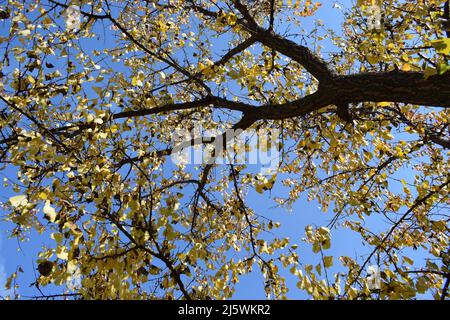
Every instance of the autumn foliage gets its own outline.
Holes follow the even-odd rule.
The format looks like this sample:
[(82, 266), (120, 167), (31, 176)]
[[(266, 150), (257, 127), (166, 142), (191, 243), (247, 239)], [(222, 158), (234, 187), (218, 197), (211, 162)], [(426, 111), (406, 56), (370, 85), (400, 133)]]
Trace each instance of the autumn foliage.
[[(449, 216), (449, 171), (450, 45), (445, 22), (449, 21), (447, 0), (346, 1), (332, 9), (336, 19), (314, 20), (328, 1), (282, 0), (15, 1), (11, 0), (1, 8), (0, 67), (0, 169), (5, 177), (2, 216), (12, 238), (33, 242), (37, 233), (49, 240), (35, 255), (37, 293), (51, 283), (61, 297), (92, 299), (231, 299), (241, 278), (253, 271), (268, 298), (279, 299), (295, 296), (295, 292), (312, 299), (378, 299), (447, 298), (450, 279)], [(278, 132), (277, 147), (280, 156), (276, 171), (264, 175), (246, 163), (173, 163), (176, 131), (198, 127), (219, 132), (211, 141), (191, 141), (198, 146), (207, 146), (229, 129), (245, 132)], [(301, 226), (296, 239), (283, 235), (283, 225), (271, 206), (289, 211), (303, 198), (320, 207), (328, 217), (327, 223)], [(353, 256), (341, 255), (333, 239), (335, 232), (348, 232), (349, 240), (364, 244)], [(376, 4), (382, 11), (381, 29), (369, 29), (367, 8)], [(20, 271), (11, 275), (7, 284), (11, 298), (20, 298)], [(79, 6), (79, 24), (68, 20), (68, 7)], [(294, 209), (289, 221), (301, 221), (302, 215)], [(262, 208), (259, 198), (272, 204)]]

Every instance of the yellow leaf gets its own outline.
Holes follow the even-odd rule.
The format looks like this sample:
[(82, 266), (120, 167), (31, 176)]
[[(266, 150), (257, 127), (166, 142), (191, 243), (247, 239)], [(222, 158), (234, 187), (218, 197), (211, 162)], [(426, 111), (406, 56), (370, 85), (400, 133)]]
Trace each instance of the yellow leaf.
[(48, 25), (52, 24), (52, 20), (48, 17), (45, 17), (42, 22), (44, 25)]
[(424, 277), (420, 277), (416, 283), (416, 288), (419, 293), (425, 293), (428, 289), (429, 288), (428, 283)]
[(92, 86), (92, 89), (96, 92), (99, 97), (103, 97), (102, 96), (103, 91), (101, 87)]

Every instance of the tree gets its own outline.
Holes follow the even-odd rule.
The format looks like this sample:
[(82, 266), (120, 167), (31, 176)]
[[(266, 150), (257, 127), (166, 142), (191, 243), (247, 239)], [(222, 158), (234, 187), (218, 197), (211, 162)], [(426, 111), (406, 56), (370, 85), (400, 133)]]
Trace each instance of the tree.
[[(13, 237), (23, 240), (38, 232), (48, 237), (54, 245), (43, 248), (36, 258), (39, 273), (35, 284), (38, 289), (50, 283), (63, 287), (64, 295), (89, 299), (128, 298), (203, 299), (231, 298), (240, 276), (259, 269), (265, 280), (265, 290), (272, 298), (284, 298), (289, 290), (302, 290), (315, 299), (409, 299), (425, 293), (437, 299), (446, 299), (450, 280), (449, 260), (449, 173), (450, 39), (446, 37), (445, 0), (398, 0), (346, 2), (343, 25), (334, 29), (317, 20), (308, 31), (301, 29), (314, 17), (321, 4), (313, 1), (238, 0), (56, 1), (10, 1), (2, 11), (3, 25), (10, 28), (0, 39), (2, 48), (1, 123), (0, 159), (3, 171), (18, 173), (4, 184), (17, 192), (4, 205)], [(218, 141), (228, 151), (233, 141), (225, 133), (226, 128), (246, 132), (278, 132), (277, 149), (282, 155), (276, 172), (263, 176), (244, 163), (217, 164), (220, 152), (210, 152), (211, 161), (193, 166), (181, 163), (173, 165), (171, 155), (177, 147), (174, 135), (180, 130), (199, 127), (220, 132), (208, 141), (188, 138), (187, 143), (208, 146)], [(277, 206), (289, 208), (304, 194), (334, 216), (327, 226), (306, 226), (303, 238), (319, 261), (317, 265), (304, 264), (296, 242), (276, 234), (280, 224), (267, 212), (256, 211), (254, 191), (266, 198), (272, 188), (286, 191), (274, 199)], [(353, 257), (328, 254), (335, 228), (344, 228), (359, 235), (369, 252)], [(368, 8), (374, 5), (383, 10), (381, 28), (368, 28)], [(298, 289), (286, 280), (284, 270), (291, 272)], [(380, 222), (375, 229), (366, 219), (370, 216)], [(67, 285), (77, 277), (82, 284)], [(333, 276), (329, 271), (336, 267), (340, 271)], [(18, 273), (9, 277), (9, 287)]]

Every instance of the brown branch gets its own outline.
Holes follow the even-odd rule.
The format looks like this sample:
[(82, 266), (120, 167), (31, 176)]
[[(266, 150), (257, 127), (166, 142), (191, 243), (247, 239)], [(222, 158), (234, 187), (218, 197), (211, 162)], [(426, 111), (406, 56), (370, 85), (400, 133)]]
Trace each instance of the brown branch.
[(269, 105), (258, 108), (257, 117), (261, 119), (283, 119), (302, 116), (327, 106), (345, 103), (378, 102), (394, 102), (437, 107), (450, 108), (450, 73), (432, 77), (425, 79), (423, 72), (381, 72), (379, 73), (365, 73), (347, 76), (340, 76), (335, 78), (321, 87), (314, 93), (292, 102), (275, 105)]
[(448, 289), (450, 285), (450, 274), (447, 274), (446, 281), (442, 290), (441, 299), (441, 300), (445, 300), (445, 299), (448, 295)]
[[(237, 22), (239, 24), (262, 44), (272, 49), (281, 53), (299, 63), (319, 81), (327, 82), (336, 75), (335, 71), (331, 70), (326, 62), (308, 48), (298, 44), (277, 34), (271, 30), (266, 30), (260, 27), (253, 18), (245, 6), (241, 1), (235, 0), (232, 2), (244, 19), (238, 19)], [(219, 15), (218, 13), (211, 11), (197, 5), (192, 1), (187, 1), (190, 5), (189, 7), (197, 12), (209, 17), (217, 19)]]

